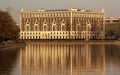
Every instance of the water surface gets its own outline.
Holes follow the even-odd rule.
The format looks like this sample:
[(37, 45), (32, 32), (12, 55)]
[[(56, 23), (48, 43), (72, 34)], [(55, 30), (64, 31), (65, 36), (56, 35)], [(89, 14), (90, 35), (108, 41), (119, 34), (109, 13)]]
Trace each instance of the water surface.
[(4, 50), (0, 51), (0, 75), (120, 75), (120, 45), (110, 44), (77, 44), (73, 43), (75, 44), (69, 43), (71, 44), (59, 43), (60, 44), (54, 43), (53, 44), (47, 43), (32, 42), (30, 43), (26, 43), (28, 44), (24, 47), (12, 50)]

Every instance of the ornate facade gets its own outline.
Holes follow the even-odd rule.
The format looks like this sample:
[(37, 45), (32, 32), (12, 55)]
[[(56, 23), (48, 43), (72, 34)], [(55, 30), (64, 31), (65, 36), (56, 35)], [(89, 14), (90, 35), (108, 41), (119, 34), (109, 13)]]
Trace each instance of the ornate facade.
[(20, 38), (23, 39), (104, 39), (105, 35), (105, 26), (104, 17), (105, 13), (103, 8), (102, 11), (98, 12), (96, 12), (88, 10), (83, 10), (71, 8), (70, 9), (60, 10), (46, 10), (42, 9), (37, 11), (29, 12), (30, 11), (25, 11), (22, 9), (21, 8), (20, 15)]

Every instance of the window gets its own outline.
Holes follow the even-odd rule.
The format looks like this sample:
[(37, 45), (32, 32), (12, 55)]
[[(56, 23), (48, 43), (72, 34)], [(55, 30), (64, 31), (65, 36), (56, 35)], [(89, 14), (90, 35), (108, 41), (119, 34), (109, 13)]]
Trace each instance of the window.
[(65, 25), (62, 25), (62, 31), (65, 31)]
[(39, 27), (37, 22), (35, 22), (34, 27), (34, 31), (39, 31)]
[(52, 27), (52, 31), (56, 31), (57, 29), (57, 24), (56, 26), (55, 22), (53, 22)]
[(47, 31), (47, 25), (44, 25), (44, 31)]
[(27, 32), (28, 30), (29, 32), (30, 28), (29, 22), (26, 22), (25, 29)]
[(57, 30), (56, 29), (56, 27), (57, 26), (53, 25), (53, 31)]
[(86, 26), (86, 31), (91, 31), (91, 25), (89, 21)]
[(81, 31), (81, 26), (79, 22), (76, 26), (76, 31)]
[(47, 31), (48, 29), (46, 21), (44, 21), (43, 26), (43, 31)]
[(61, 31), (65, 31), (66, 29), (64, 21), (62, 21), (61, 26)]
[(29, 26), (26, 26), (26, 31), (29, 31)]
[(38, 31), (38, 26), (35, 26), (35, 31)]

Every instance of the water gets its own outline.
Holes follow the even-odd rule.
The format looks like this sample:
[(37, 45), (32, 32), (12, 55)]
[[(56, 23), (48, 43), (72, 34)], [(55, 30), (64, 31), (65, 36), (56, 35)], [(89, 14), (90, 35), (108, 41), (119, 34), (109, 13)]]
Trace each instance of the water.
[(19, 48), (10, 50), (0, 50), (0, 75), (120, 75), (120, 45), (106, 44), (87, 44), (69, 43), (71, 44), (65, 43), (58, 43), (60, 44), (54, 43), (53, 44), (47, 43), (41, 43), (36, 42), (32, 43), (27, 43), (26, 47)]

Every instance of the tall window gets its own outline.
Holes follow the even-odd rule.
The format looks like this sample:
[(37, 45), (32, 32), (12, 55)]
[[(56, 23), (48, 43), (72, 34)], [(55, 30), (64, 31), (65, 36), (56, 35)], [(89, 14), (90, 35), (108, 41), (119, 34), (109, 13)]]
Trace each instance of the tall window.
[(39, 30), (37, 25), (35, 26), (34, 27), (34, 31), (38, 31)]
[(67, 30), (65, 29), (65, 25), (62, 25), (62, 31), (63, 31)]
[(76, 31), (81, 31), (81, 24), (79, 22), (76, 26)]
[(45, 24), (44, 27), (44, 31), (47, 31), (47, 24)]
[(87, 31), (91, 31), (91, 26), (89, 25), (87, 25), (86, 29), (87, 27)]
[(53, 31), (57, 30), (56, 29), (56, 25), (53, 25)]
[(30, 26), (26, 26), (26, 31), (29, 31), (30, 28), (28, 27)]
[(46, 21), (44, 21), (43, 26), (43, 31), (47, 31), (48, 29)]
[(52, 31), (56, 31), (57, 29), (57, 27), (55, 21), (54, 21), (52, 25)]
[(99, 20), (96, 27), (96, 31), (100, 31), (101, 28)]
[(65, 31), (66, 29), (64, 21), (61, 23), (61, 31)]
[(39, 26), (37, 22), (34, 24), (34, 31), (39, 31)]
[(30, 31), (30, 26), (28, 21), (25, 26), (25, 31)]
[(91, 25), (89, 21), (86, 26), (86, 31), (91, 31)]

